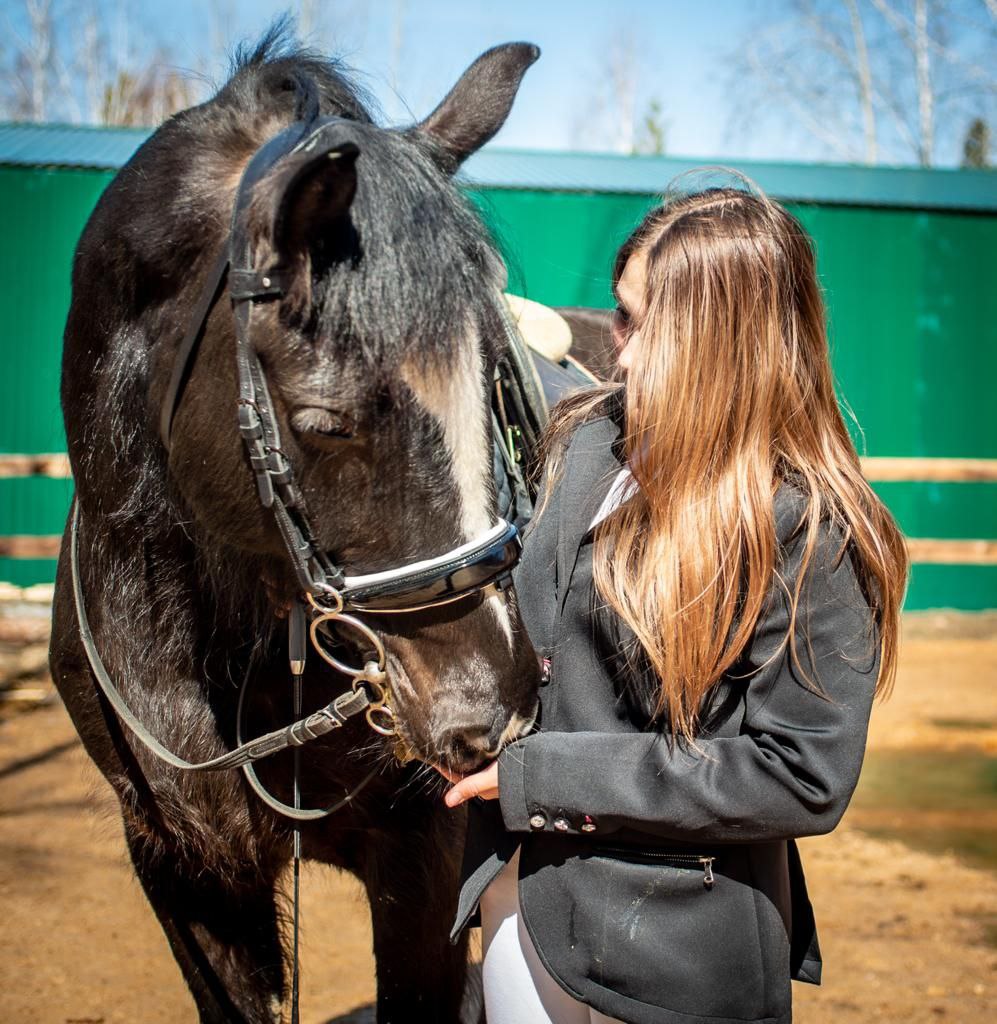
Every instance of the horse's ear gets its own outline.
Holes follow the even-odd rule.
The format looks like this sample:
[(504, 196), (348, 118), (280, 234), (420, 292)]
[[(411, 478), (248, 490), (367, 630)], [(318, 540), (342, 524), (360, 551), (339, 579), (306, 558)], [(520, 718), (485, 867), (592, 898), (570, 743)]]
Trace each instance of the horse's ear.
[(432, 140), (439, 165), (448, 173), (454, 172), (466, 158), (481, 147), (497, 133), (507, 118), (524, 74), (540, 55), (539, 47), (528, 43), (511, 43), (492, 48), (479, 56), (430, 115), (415, 128)]
[(275, 185), (272, 238), (275, 250), (281, 260), (291, 259), (310, 250), (316, 241), (327, 238), (348, 211), (356, 192), (356, 161), (360, 149), (353, 141), (343, 141), (330, 146), (293, 155), (287, 159)]

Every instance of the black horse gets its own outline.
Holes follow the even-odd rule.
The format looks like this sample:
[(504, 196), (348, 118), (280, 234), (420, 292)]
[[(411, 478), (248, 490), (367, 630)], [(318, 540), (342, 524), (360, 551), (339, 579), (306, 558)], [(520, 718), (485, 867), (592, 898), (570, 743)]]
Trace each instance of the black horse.
[[(400, 131), (375, 126), (361, 95), (335, 63), (295, 48), (276, 30), (238, 58), (232, 77), (211, 101), (170, 118), (141, 148), (102, 195), (77, 248), (63, 362), (62, 401), (76, 492), (79, 573), (72, 575), (68, 526), (57, 580), (51, 652), (52, 673), (86, 749), (119, 798), (131, 859), (205, 1021), (277, 1022), (285, 999), (286, 929), (278, 888), (292, 853), (292, 824), (255, 796), (241, 772), (185, 773), (163, 763), (135, 739), (97, 687), (73, 599), (76, 580), (99, 658), (135, 714), (163, 744), (190, 761), (213, 758), (237, 746), (237, 696), (246, 682), (245, 733), (255, 735), (294, 721), (284, 616), (301, 589), (272, 513), (262, 506), (239, 432), (233, 306), (222, 297), (210, 304), (197, 357), (179, 394), (167, 447), (157, 426), (185, 332), (227, 236), (243, 170), (261, 146), (301, 117), (303, 101), (321, 118), (335, 117), (336, 147), (284, 154), (251, 186), (244, 226), (255, 265), (280, 268), (281, 296), (254, 306), (252, 346), (266, 377), (285, 456), (306, 502), (317, 544), (347, 572), (373, 574), (457, 549), (495, 523), (489, 388), (505, 336), (497, 301), (505, 271), (485, 231), (451, 179), (453, 170), (502, 126), (536, 47), (516, 43), (483, 53), (425, 122)], [(350, 870), (364, 883), (372, 911), (380, 1021), (457, 1021), (465, 981), (466, 947), (449, 945), (463, 822), (442, 807), (434, 771), (397, 753), (464, 772), (484, 762), (533, 719), (538, 669), (511, 595), (490, 591), (453, 603), (379, 616), (399, 737), (382, 739), (359, 717), (300, 751), (303, 805), (333, 805), (379, 765), (374, 780), (336, 815), (302, 825), (303, 856)], [(303, 676), (306, 711), (328, 704), (350, 682), (312, 655)], [(260, 781), (286, 804), (292, 801), (292, 754), (283, 752), (257, 764)]]

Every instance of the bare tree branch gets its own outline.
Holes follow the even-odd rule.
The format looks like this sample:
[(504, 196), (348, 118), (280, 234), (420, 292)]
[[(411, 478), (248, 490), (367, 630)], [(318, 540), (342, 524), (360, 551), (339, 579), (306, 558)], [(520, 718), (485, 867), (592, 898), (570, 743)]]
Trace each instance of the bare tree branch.
[(169, 64), (169, 52), (163, 47), (154, 47), (135, 13), (133, 0), (117, 0), (100, 3), (96, 0), (23, 0), (21, 23), (15, 27), (11, 14), (5, 12), (7, 52), (0, 57), (0, 115), (37, 121), (52, 120), (154, 125), (175, 111), (194, 102), (197, 88), (189, 76)]
[(893, 120), (893, 124), (898, 134), (912, 153), (916, 154), (919, 149), (919, 144), (916, 131), (912, 126), (902, 100), (891, 91), (880, 95), (881, 99)]
[(932, 161), (934, 134), (934, 108), (932, 90), (928, 31), (927, 26), (928, 17), (926, 0), (915, 0), (915, 20), (914, 47), (916, 67), (920, 137), (920, 162), (927, 167)]
[(298, 29), (301, 37), (306, 41), (310, 41), (317, 28), (318, 14), (316, 0), (299, 0), (298, 9)]
[(83, 78), (86, 118), (91, 122), (96, 122), (99, 116), (101, 95), (100, 64), (100, 42), (99, 21), (96, 0), (92, 0), (85, 16), (82, 29), (81, 69)]
[(878, 153), (874, 99), (875, 91), (873, 87), (867, 46), (861, 20), (855, 0), (846, 0), (846, 6), (849, 12), (851, 33), (854, 52), (849, 49), (846, 43), (835, 34), (826, 18), (822, 17), (811, 1), (803, 4), (803, 15), (806, 24), (829, 53), (834, 56), (853, 81), (853, 85), (862, 110), (865, 158), (866, 163), (875, 163)]
[(636, 145), (638, 85), (642, 63), (637, 33), (632, 25), (620, 24), (605, 41), (600, 40), (598, 54), (593, 64), (602, 72), (596, 76), (589, 94), (579, 96), (583, 104), (577, 113), (573, 133), (575, 144), (587, 148), (608, 148), (625, 153), (634, 153)]
[(859, 93), (862, 110), (865, 140), (865, 158), (867, 163), (873, 164), (877, 162), (878, 150), (876, 131), (876, 121), (871, 69), (864, 31), (856, 0), (846, 0), (855, 50), (856, 64), (855, 68), (859, 86)]
[(29, 108), (31, 120), (42, 121), (46, 119), (48, 107), (48, 83), (52, 58), (54, 28), (51, 13), (51, 0), (24, 0), (31, 32), (31, 43), (24, 52), (29, 72), (30, 104)]
[[(801, 0), (782, 0), (780, 6), (788, 15), (777, 22), (766, 20), (751, 28), (731, 62), (731, 83), (744, 131), (764, 120), (780, 119), (799, 128), (836, 158), (855, 158), (867, 161), (912, 159), (924, 165), (935, 162), (940, 144), (954, 153), (971, 118), (994, 119), (997, 100), (997, 78), (979, 57), (995, 34), (967, 18), (967, 11), (955, 0)], [(997, 10), (997, 0), (975, 8), (978, 16), (988, 17)]]
[(755, 73), (770, 85), (773, 91), (786, 103), (787, 107), (800, 123), (816, 137), (824, 142), (843, 159), (851, 159), (855, 154), (837, 133), (812, 114), (807, 105), (799, 98), (806, 94), (804, 82), (788, 68), (783, 69), (790, 81), (787, 87), (771, 73), (767, 63), (760, 58), (753, 45), (748, 52), (748, 61)]
[[(992, 71), (966, 58), (956, 50), (946, 46), (926, 32), (924, 42), (927, 47), (945, 60), (961, 67), (984, 87), (992, 91), (997, 91), (997, 78)], [(895, 9), (884, 0), (869, 0), (872, 4), (897, 31), (902, 37), (913, 54), (917, 52), (917, 25)], [(997, 8), (997, 0), (985, 0), (991, 10)], [(921, 6), (922, 0), (916, 0), (917, 6)]]

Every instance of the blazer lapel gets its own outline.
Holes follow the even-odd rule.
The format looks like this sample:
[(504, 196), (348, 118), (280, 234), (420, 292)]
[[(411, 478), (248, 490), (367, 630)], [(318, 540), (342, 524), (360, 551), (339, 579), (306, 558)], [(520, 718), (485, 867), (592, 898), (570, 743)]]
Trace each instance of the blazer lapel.
[(569, 445), (565, 458), (562, 498), (558, 526), (557, 580), (559, 605), (563, 607), (563, 603), (577, 558), (578, 551), (593, 519), (617, 474), (623, 466), (615, 451), (616, 443), (620, 435), (620, 426), (613, 418), (606, 416), (588, 422), (577, 429)]

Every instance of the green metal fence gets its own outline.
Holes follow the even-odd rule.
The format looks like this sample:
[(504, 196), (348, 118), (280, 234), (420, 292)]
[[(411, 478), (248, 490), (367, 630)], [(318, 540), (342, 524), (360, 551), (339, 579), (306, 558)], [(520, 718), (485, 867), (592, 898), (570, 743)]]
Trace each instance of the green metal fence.
[[(997, 317), (997, 175), (878, 171), (849, 179), (831, 169), (766, 165), (751, 174), (791, 207), (814, 236), (830, 313), (833, 361), (843, 398), (854, 413), (856, 442), (868, 457), (908, 460), (884, 464), (875, 485), (914, 543), (915, 563), (907, 608), (997, 608)], [(64, 451), (58, 396), (61, 337), (69, 301), (72, 254), (82, 226), (114, 169), (34, 165), (22, 158), (5, 165), (0, 145), (0, 217), (6, 241), (0, 252), (0, 288), (5, 312), (0, 383), (0, 456)], [(586, 159), (561, 156), (553, 174), (541, 155), (509, 154), (498, 172), (504, 154), (489, 154), (493, 164), (480, 160), (470, 193), (497, 235), (510, 263), (510, 288), (547, 304), (609, 307), (609, 268), (615, 247), (682, 166), (677, 162), (605, 157), (577, 182), (564, 173)], [(23, 585), (52, 579), (54, 563), (47, 548), (30, 540), (61, 533), (72, 482), (57, 476), (5, 476), (0, 462), (0, 538), (18, 538), (19, 544), (0, 544), (0, 560), (0, 579)], [(620, 175), (630, 175), (625, 191), (614, 191), (614, 158)]]

